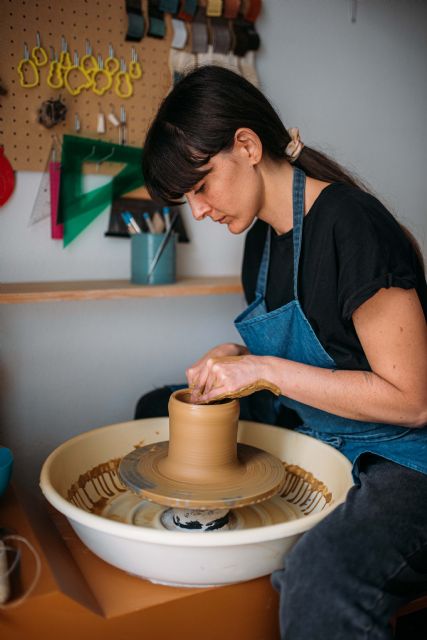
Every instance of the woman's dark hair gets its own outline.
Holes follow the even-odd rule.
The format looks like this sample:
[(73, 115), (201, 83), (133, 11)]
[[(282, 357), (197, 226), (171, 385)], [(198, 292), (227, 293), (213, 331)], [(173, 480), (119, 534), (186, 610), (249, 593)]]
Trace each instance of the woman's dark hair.
[[(230, 70), (214, 65), (199, 68), (191, 72), (179, 81), (163, 101), (155, 118), (148, 131), (144, 146), (142, 167), (147, 189), (152, 197), (167, 203), (176, 203), (209, 172), (201, 168), (215, 155), (233, 147), (235, 131), (243, 126), (252, 130), (260, 137), (264, 153), (273, 160), (280, 161), (286, 159), (285, 150), (291, 139), (289, 134), (275, 110), (267, 99), (253, 84)], [(341, 182), (366, 190), (365, 185), (328, 156), (305, 145), (295, 163), (309, 177), (328, 182)], [(417, 244), (408, 230), (402, 227), (413, 243)], [(418, 253), (423, 264), (421, 253), (418, 246)]]
[[(143, 156), (143, 173), (149, 194), (166, 202), (178, 201), (200, 181), (207, 172), (200, 170), (215, 154), (233, 148), (235, 130), (242, 127), (251, 128), (259, 137), (263, 146), (263, 152), (273, 160), (282, 160), (286, 158), (285, 149), (291, 139), (289, 134), (275, 110), (264, 95), (250, 82), (230, 70), (216, 66), (205, 66), (191, 72), (180, 81), (163, 101), (146, 137)], [(307, 176), (330, 182), (343, 182), (364, 188), (362, 184), (326, 155), (305, 146), (295, 164), (303, 170)]]

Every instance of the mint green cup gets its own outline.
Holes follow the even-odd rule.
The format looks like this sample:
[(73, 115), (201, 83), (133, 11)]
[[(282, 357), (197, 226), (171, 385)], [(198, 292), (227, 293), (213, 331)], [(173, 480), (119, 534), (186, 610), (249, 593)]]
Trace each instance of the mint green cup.
[(131, 281), (133, 284), (150, 285), (157, 285), (174, 283), (176, 280), (176, 253), (177, 233), (172, 233), (150, 277), (149, 274), (151, 268), (162, 243), (165, 238), (165, 234), (140, 233), (131, 236)]

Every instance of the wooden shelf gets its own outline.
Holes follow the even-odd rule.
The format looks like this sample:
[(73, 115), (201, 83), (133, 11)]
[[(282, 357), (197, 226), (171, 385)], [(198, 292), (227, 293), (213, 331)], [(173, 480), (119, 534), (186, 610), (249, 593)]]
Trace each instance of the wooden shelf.
[(59, 301), (71, 301), (105, 299), (164, 297), (222, 295), (242, 293), (241, 282), (239, 276), (224, 276), (222, 277), (203, 277), (185, 278), (179, 279), (175, 284), (150, 286), (132, 284), (126, 280), (67, 281), (57, 282), (29, 282), (0, 284), (0, 304), (14, 304)]

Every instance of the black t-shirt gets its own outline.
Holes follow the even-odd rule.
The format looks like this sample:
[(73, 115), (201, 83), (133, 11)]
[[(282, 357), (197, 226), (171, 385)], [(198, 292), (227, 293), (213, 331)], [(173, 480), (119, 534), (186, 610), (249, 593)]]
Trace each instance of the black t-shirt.
[[(416, 288), (427, 320), (427, 286), (423, 271), (412, 246), (396, 220), (375, 197), (352, 186), (341, 183), (332, 183), (321, 192), (304, 219), (298, 282), (298, 295), (304, 313), (325, 350), (334, 360), (339, 369), (356, 370), (371, 370), (354, 328), (352, 317), (354, 311), (381, 288), (396, 287), (407, 289)], [(272, 311), (293, 300), (293, 230), (279, 236), (271, 229), (271, 249), (266, 298), (267, 311)], [(259, 220), (251, 228), (246, 236), (242, 275), (243, 287), (248, 304), (254, 300), (256, 283), (267, 231), (267, 224)]]

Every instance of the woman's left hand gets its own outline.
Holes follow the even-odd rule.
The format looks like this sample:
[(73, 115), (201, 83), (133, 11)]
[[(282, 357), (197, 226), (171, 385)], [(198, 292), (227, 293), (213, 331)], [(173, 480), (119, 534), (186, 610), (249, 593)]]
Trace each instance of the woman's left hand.
[(277, 394), (281, 391), (270, 382), (269, 357), (246, 355), (241, 356), (229, 356), (218, 358), (210, 358), (206, 363), (206, 381), (203, 388), (196, 387), (192, 389), (191, 401), (195, 403), (208, 403), (224, 397), (242, 397), (265, 387)]

